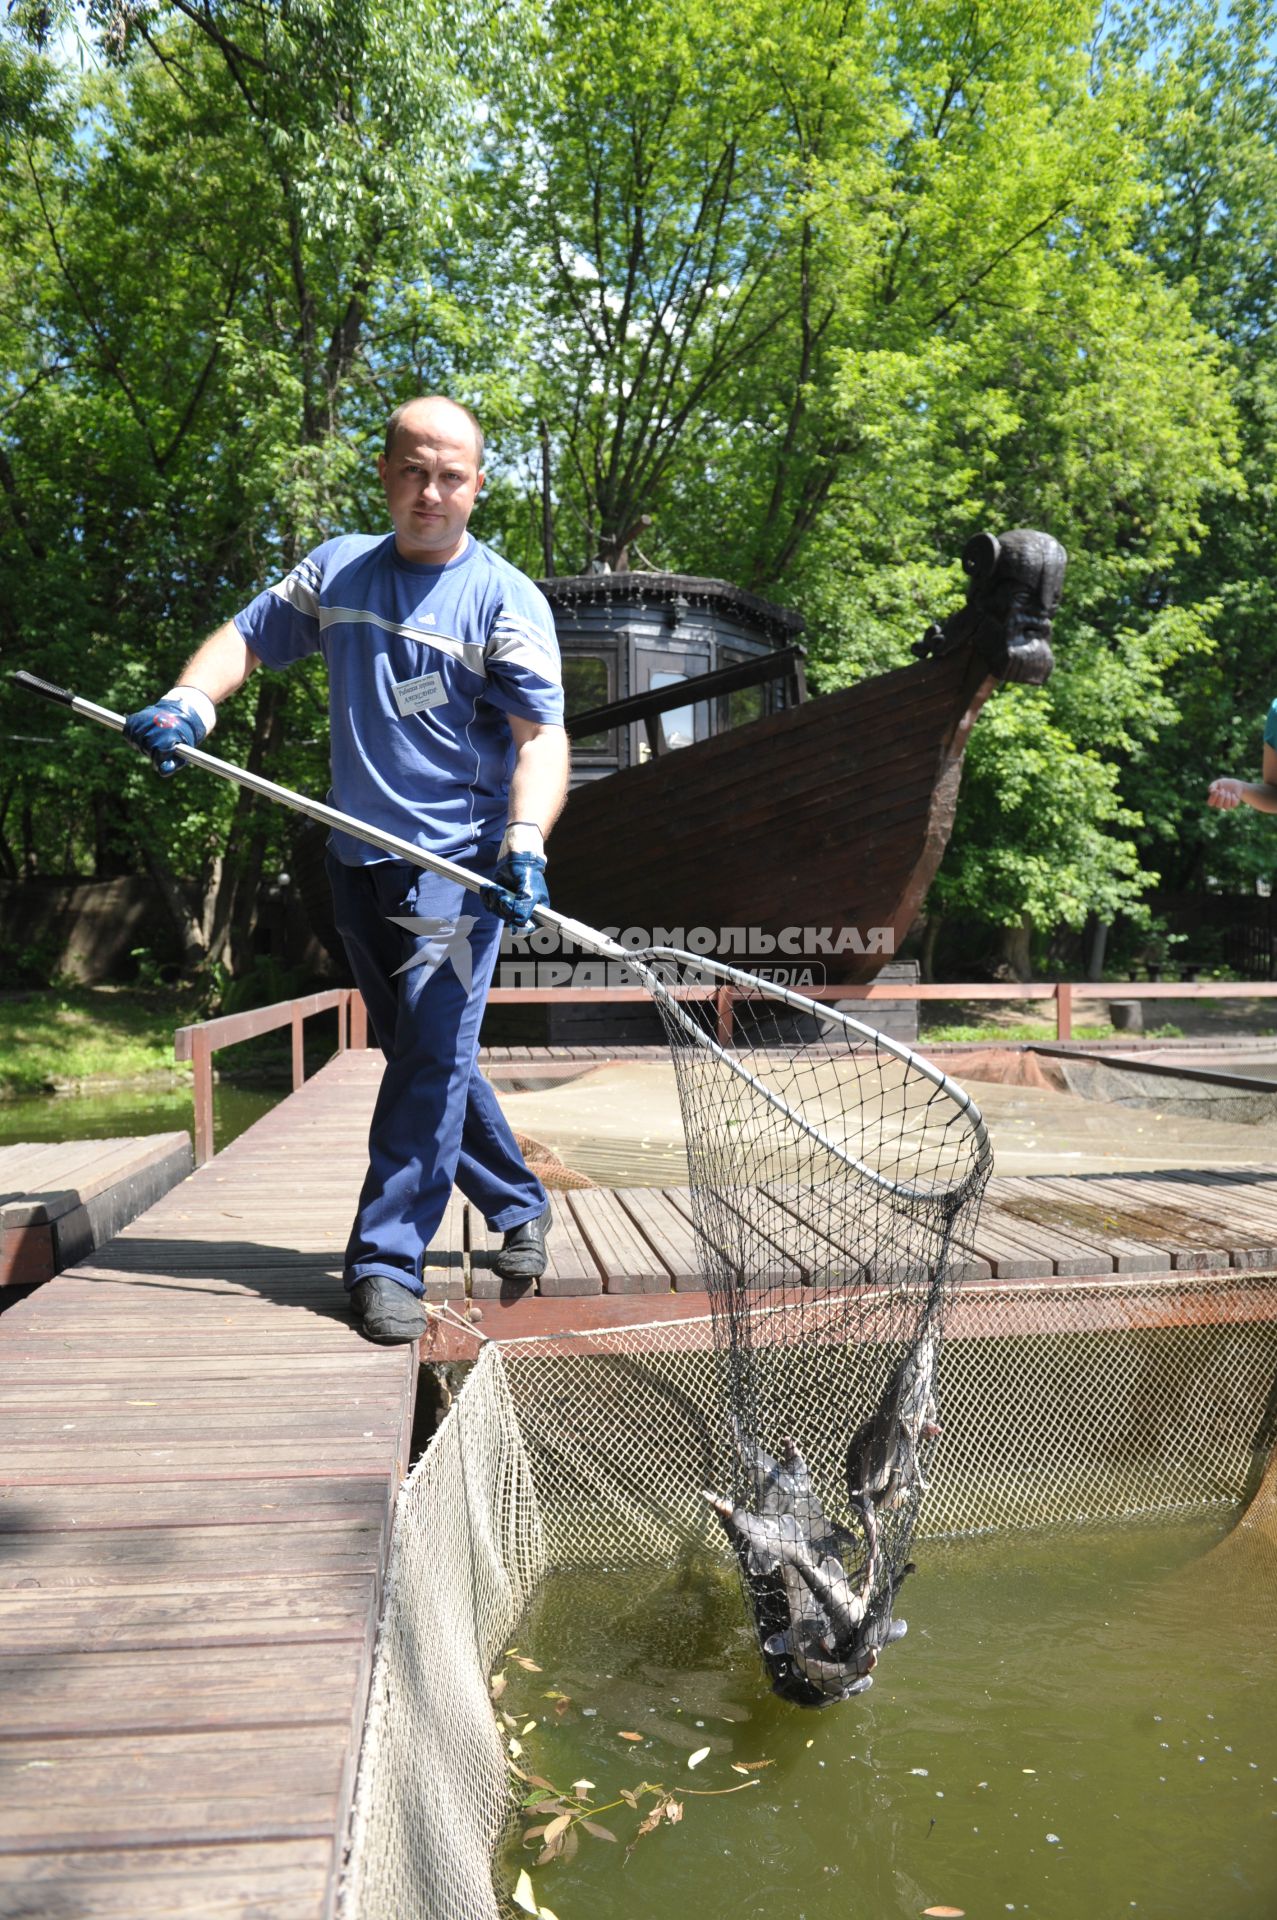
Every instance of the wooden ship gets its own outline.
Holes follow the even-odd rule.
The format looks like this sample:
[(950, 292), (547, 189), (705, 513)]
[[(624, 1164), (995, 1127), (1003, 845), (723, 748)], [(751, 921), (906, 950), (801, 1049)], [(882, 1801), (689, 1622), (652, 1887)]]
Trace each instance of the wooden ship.
[(825, 696), (806, 698), (798, 616), (720, 581), (656, 573), (606, 572), (541, 581), (558, 623), (574, 752), (574, 787), (551, 841), (550, 883), (555, 906), (590, 925), (675, 933), (696, 928), (756, 930), (755, 948), (734, 957), (779, 963), (796, 956), (769, 944), (791, 929), (832, 930), (834, 953), (817, 953), (829, 978), (853, 984), (871, 979), (900, 946), (919, 912), (950, 837), (967, 741), (984, 702), (1003, 680), (1042, 685), (1052, 671), (1051, 626), (1063, 579), (1065, 552), (1044, 532), (976, 535), (962, 554), (969, 592), (965, 607), (922, 636), (913, 663)]

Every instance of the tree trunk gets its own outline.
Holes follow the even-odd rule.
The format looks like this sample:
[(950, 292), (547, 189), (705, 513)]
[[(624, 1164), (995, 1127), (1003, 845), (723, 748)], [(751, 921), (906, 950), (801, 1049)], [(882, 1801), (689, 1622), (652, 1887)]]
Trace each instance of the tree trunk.
[(1086, 977), (1088, 981), (1098, 981), (1102, 979), (1108, 935), (1110, 931), (1110, 924), (1092, 915), (1088, 921), (1087, 937)]
[(1018, 925), (1000, 928), (1000, 951), (1003, 962), (1016, 980), (1026, 983), (1032, 980), (1031, 943), (1033, 923), (1026, 915)]
[(920, 968), (922, 981), (929, 984), (935, 981), (935, 954), (939, 936), (943, 923), (943, 916), (935, 912), (927, 914), (920, 950)]

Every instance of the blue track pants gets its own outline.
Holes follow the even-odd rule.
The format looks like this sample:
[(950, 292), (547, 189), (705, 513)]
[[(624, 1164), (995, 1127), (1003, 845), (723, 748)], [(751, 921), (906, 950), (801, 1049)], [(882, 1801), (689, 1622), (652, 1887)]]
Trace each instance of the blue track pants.
[[(328, 867), (337, 924), (378, 1045), (387, 1059), (369, 1132), (369, 1164), (346, 1252), (346, 1288), (373, 1274), (382, 1274), (420, 1294), (422, 1260), (444, 1214), (454, 1181), (494, 1230), (503, 1232), (539, 1215), (547, 1205), (545, 1190), (526, 1166), (493, 1091), (477, 1068), (479, 1033), (487, 992), (499, 952), (503, 923), (459, 884), (393, 860), (365, 866), (346, 866), (329, 853)], [(484, 874), (496, 864), (494, 848), (472, 862)], [(425, 930), (395, 926), (391, 916), (426, 921)]]

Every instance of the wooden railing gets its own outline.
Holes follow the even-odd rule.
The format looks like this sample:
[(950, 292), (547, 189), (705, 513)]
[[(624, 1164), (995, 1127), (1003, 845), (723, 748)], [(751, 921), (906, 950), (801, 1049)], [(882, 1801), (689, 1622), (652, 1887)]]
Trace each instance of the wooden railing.
[(174, 1059), (193, 1063), (194, 1157), (197, 1167), (207, 1162), (214, 1154), (213, 1052), (288, 1026), (292, 1037), (292, 1086), (295, 1091), (304, 1082), (304, 1023), (307, 1017), (336, 1008), (338, 1017), (337, 1051), (367, 1046), (366, 1013), (362, 998), (355, 989), (338, 988), (176, 1029), (174, 1037)]
[[(1092, 1001), (1172, 999), (1277, 998), (1277, 981), (1156, 982), (912, 983), (892, 982), (802, 988), (804, 997), (823, 1002), (940, 1001), (952, 1003), (991, 1001), (1053, 1002), (1058, 1042), (1072, 1039), (1074, 997)], [(354, 988), (339, 988), (177, 1029), (174, 1038), (175, 1059), (194, 1063), (194, 1158), (200, 1166), (213, 1156), (213, 1052), (289, 1025), (292, 1032), (292, 1084), (295, 1091), (304, 1081), (303, 1022), (311, 1015), (336, 1008), (338, 1013), (338, 1052), (368, 1046), (366, 1009), (361, 996)], [(584, 988), (556, 987), (492, 987), (487, 1000), (494, 1005), (573, 1004), (648, 1002), (647, 988), (611, 986)], [(750, 989), (727, 985), (680, 987), (678, 998), (715, 1001), (716, 1037), (721, 1045), (732, 1044), (734, 1002), (750, 997)]]

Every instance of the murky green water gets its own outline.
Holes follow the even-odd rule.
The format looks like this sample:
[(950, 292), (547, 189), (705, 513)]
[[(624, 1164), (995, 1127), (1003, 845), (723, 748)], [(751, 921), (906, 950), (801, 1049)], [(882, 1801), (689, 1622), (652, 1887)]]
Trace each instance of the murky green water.
[[(58, 1141), (132, 1136), (179, 1130), (193, 1131), (192, 1097), (188, 1088), (159, 1091), (134, 1088), (105, 1093), (42, 1095), (0, 1101), (0, 1146), (22, 1141)], [(287, 1080), (276, 1087), (239, 1087), (221, 1081), (214, 1088), (214, 1128), (216, 1148), (220, 1150), (266, 1112), (289, 1091)]]
[[(619, 1920), (670, 1912), (720, 1920), (903, 1920), (938, 1905), (976, 1916), (1029, 1915), (1048, 1920), (1113, 1920), (1133, 1913), (1168, 1920), (1270, 1920), (1277, 1911), (1277, 1593), (1253, 1577), (1239, 1585), (1202, 1556), (1226, 1528), (1222, 1519), (1186, 1523), (921, 1545), (918, 1573), (900, 1595), (910, 1634), (883, 1658), (871, 1693), (816, 1714), (788, 1707), (765, 1693), (734, 1574), (561, 1575), (550, 1581), (519, 1633), (519, 1651), (544, 1669), (532, 1675), (510, 1660), (502, 1706), (523, 1729), (519, 1765), (565, 1789), (584, 1776), (596, 1807), (648, 1781), (670, 1789), (683, 1804), (682, 1820), (644, 1835), (626, 1858), (642, 1814), (622, 1803), (598, 1814), (619, 1845), (584, 1835), (573, 1860), (535, 1867), (536, 1848), (511, 1848), (505, 1879), (529, 1866), (538, 1900), (562, 1920)], [(547, 1690), (571, 1696), (559, 1720)], [(703, 1745), (712, 1751), (693, 1771), (687, 1758)], [(758, 1781), (723, 1798), (707, 1792)], [(732, 1766), (771, 1763), (744, 1777)]]

